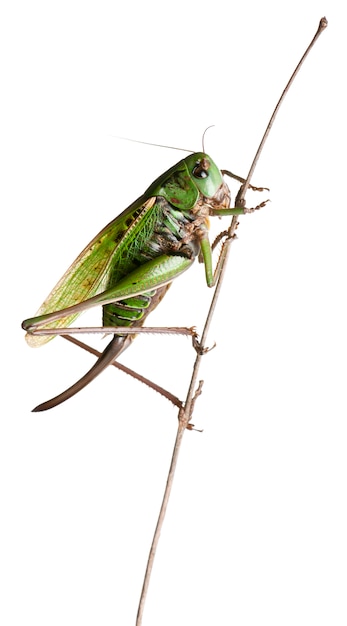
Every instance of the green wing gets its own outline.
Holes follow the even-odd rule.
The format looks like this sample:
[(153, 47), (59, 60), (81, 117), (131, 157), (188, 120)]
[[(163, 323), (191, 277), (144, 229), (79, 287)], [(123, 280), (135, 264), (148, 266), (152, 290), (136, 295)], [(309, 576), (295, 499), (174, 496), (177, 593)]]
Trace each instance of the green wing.
[[(116, 218), (112, 221), (89, 243), (72, 264), (50, 293), (37, 312), (36, 316), (54, 312), (80, 303), (103, 291), (108, 281), (109, 273), (114, 263), (115, 253), (121, 255), (133, 230), (155, 204), (156, 197), (149, 197), (145, 194), (139, 198)], [(70, 325), (77, 318), (79, 312), (47, 324), (46, 328), (62, 328)], [(33, 347), (38, 347), (51, 340), (51, 336), (33, 335), (26, 333), (26, 342)]]
[[(153, 228), (157, 212), (156, 199), (161, 195), (173, 205), (186, 211), (194, 206), (199, 195), (199, 191), (193, 182), (187, 165), (191, 160), (193, 167), (198, 157), (206, 156), (198, 153), (184, 159), (168, 170), (154, 181), (142, 196), (111, 222), (88, 244), (57, 284), (37, 312), (36, 317), (62, 310), (80, 304), (113, 286), (133, 269), (131, 261), (132, 254), (141, 245)], [(63, 328), (70, 325), (83, 310), (83, 305), (78, 312), (45, 324), (45, 328)], [(52, 339), (52, 336), (43, 336), (27, 333), (26, 338), (29, 345), (35, 347), (40, 346)]]

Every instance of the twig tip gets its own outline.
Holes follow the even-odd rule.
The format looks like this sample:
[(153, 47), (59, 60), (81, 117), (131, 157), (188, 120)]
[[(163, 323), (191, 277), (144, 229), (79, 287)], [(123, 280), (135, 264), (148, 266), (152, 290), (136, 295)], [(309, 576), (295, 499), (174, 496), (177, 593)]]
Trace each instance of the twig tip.
[(320, 32), (326, 28), (327, 28), (328, 24), (328, 21), (326, 17), (325, 16), (321, 18), (319, 23), (318, 32)]

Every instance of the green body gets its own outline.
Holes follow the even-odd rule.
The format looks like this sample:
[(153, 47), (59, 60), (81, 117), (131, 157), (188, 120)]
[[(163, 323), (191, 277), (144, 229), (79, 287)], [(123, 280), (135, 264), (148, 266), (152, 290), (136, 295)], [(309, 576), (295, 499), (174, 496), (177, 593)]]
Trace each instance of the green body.
[(44, 328), (55, 329), (68, 327), (82, 310), (98, 305), (103, 305), (103, 326), (112, 326), (115, 330), (114, 338), (90, 371), (79, 381), (63, 393), (35, 409), (42, 410), (52, 407), (70, 397), (86, 385), (120, 354), (131, 342), (134, 335), (115, 334), (117, 326), (141, 326), (149, 313), (158, 305), (173, 279), (189, 268), (197, 255), (201, 254), (205, 267), (206, 280), (209, 287), (214, 284), (211, 248), (208, 237), (208, 217), (214, 215), (231, 215), (243, 213), (244, 209), (230, 208), (230, 192), (219, 170), (209, 156), (203, 153), (195, 153), (182, 160), (154, 181), (144, 194), (104, 228), (83, 251), (67, 271), (40, 308), (35, 317), (24, 321), (22, 327), (28, 331), (26, 338), (30, 346), (39, 346), (50, 340), (52, 336), (33, 334)]

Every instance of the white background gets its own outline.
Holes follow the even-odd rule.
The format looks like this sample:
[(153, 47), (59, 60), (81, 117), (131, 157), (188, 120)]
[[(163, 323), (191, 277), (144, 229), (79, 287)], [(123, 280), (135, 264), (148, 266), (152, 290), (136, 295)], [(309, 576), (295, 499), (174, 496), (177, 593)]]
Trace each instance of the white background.
[[(197, 403), (194, 423), (205, 432), (186, 434), (148, 596), (143, 626), (345, 625), (347, 621), (346, 408), (346, 140), (345, 29), (343, 2), (296, 0), (287, 3), (259, 2), (128, 2), (10, 2), (1, 14), (1, 62), (2, 294), (2, 357), (0, 537), (1, 590), (0, 621), (3, 626), (133, 625), (149, 547), (166, 478), (177, 424), (175, 409), (151, 391), (111, 368), (67, 403), (45, 414), (32, 414), (29, 409), (72, 384), (93, 363), (93, 358), (58, 338), (40, 350), (28, 349), (19, 324), (33, 314), (61, 275), (89, 240), (183, 154), (116, 139), (116, 135), (200, 151), (203, 130), (211, 124), (204, 147), (220, 167), (245, 175), (274, 106), (290, 74), (325, 13), (330, 25), (309, 57), (279, 115), (252, 182), (270, 187), (271, 204), (255, 215), (242, 218), (209, 343), (218, 345), (203, 361), (204, 394)], [(121, 360), (185, 398), (194, 353), (187, 338), (149, 336), (139, 338)], [(205, 285), (202, 267), (198, 264), (178, 280), (149, 322), (158, 325), (196, 325), (200, 331), (211, 294)], [(250, 206), (261, 199), (248, 194)], [(102, 350), (106, 340), (93, 339)]]

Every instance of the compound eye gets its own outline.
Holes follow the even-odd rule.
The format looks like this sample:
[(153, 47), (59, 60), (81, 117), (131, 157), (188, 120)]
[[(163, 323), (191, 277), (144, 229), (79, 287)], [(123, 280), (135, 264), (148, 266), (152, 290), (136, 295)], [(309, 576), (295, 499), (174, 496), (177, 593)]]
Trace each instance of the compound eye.
[(198, 178), (203, 179), (207, 178), (209, 174), (208, 171), (210, 167), (210, 163), (208, 159), (204, 158), (200, 161), (198, 161), (194, 167), (192, 172), (194, 177)]

